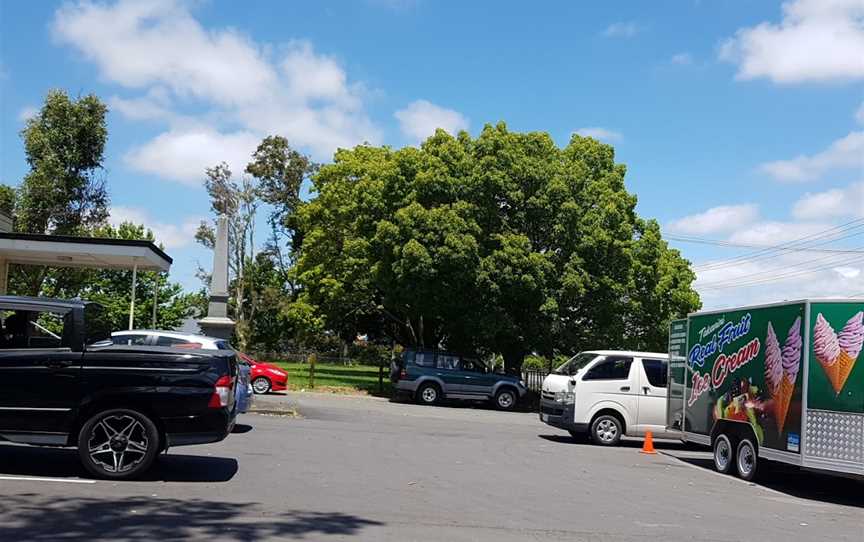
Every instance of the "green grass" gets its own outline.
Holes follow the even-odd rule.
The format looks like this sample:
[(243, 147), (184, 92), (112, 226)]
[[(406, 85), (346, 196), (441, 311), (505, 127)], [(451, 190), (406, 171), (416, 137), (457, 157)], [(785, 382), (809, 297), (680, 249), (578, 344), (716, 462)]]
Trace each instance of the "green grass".
[[(315, 364), (314, 389), (310, 382), (310, 364), (276, 361), (275, 364), (289, 372), (289, 388), (293, 390), (324, 391), (347, 393), (365, 393), (373, 395), (379, 395), (379, 366), (356, 365), (350, 366), (338, 364)], [(389, 397), (391, 386), (389, 379), (389, 371), (385, 367), (384, 374), (384, 395)]]

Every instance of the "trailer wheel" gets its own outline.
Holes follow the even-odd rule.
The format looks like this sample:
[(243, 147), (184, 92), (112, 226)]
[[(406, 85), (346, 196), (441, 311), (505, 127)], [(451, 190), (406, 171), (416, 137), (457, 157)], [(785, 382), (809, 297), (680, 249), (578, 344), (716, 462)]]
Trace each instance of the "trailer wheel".
[(758, 465), (758, 458), (756, 449), (752, 441), (748, 438), (744, 438), (738, 443), (736, 457), (737, 470), (740, 478), (747, 481), (751, 481), (756, 477)]
[(721, 433), (714, 439), (713, 448), (714, 469), (723, 474), (730, 474), (734, 468), (735, 462), (735, 447), (729, 437), (725, 434)]

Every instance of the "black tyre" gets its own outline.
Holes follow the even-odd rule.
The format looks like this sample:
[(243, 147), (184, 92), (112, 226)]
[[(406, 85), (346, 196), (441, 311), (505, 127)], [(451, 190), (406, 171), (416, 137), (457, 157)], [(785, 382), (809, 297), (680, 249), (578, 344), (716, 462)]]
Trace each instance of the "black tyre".
[(713, 457), (715, 470), (723, 474), (731, 474), (735, 466), (735, 444), (728, 435), (720, 433), (714, 440), (713, 447)]
[(758, 458), (756, 446), (750, 438), (744, 438), (737, 444), (737, 450), (735, 455), (736, 461), (735, 461), (739, 477), (747, 481), (751, 481), (755, 479), (758, 472)]
[(500, 389), (495, 395), (494, 400), (494, 405), (498, 410), (507, 411), (512, 411), (517, 407), (518, 401), (518, 393), (509, 387)]
[(160, 449), (159, 433), (153, 421), (145, 415), (137, 411), (129, 409), (113, 409), (98, 413), (90, 418), (81, 429), (78, 440), (78, 451), (80, 460), (87, 471), (96, 477), (117, 480), (132, 479), (144, 473), (150, 468)]
[(270, 392), (272, 386), (270, 381), (268, 378), (261, 376), (255, 378), (252, 382), (252, 389), (255, 394), (265, 394)]
[(593, 422), (591, 426), (591, 438), (596, 443), (605, 446), (614, 446), (619, 443), (624, 430), (622, 422), (615, 416), (610, 414), (606, 414), (597, 417)]
[(441, 398), (441, 391), (437, 384), (431, 383), (424, 383), (417, 389), (415, 397), (420, 404), (429, 405), (434, 405), (440, 402)]

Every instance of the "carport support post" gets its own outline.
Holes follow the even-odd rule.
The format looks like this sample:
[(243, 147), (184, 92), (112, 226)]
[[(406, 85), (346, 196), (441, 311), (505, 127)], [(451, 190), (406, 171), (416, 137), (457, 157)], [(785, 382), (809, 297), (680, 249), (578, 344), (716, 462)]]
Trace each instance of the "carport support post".
[(157, 314), (158, 300), (159, 290), (158, 290), (161, 278), (161, 274), (157, 271), (154, 277), (154, 291), (153, 298), (152, 319), (152, 323), (151, 325), (152, 329), (156, 329)]
[(137, 283), (137, 261), (133, 262), (132, 278), (131, 299), (130, 303), (129, 318), (129, 330), (132, 330), (134, 325), (134, 318), (135, 302)]
[(6, 295), (8, 292), (8, 282), (9, 264), (7, 260), (0, 260), (0, 295)]

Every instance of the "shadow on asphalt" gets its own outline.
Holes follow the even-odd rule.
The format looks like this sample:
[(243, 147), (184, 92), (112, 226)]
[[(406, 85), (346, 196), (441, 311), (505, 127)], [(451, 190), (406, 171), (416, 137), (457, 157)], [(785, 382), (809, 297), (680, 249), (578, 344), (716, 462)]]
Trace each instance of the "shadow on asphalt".
[[(430, 408), (477, 409), (475, 410), (499, 411), (489, 400), (462, 400), (446, 399), (434, 405), (424, 405)], [(404, 394), (400, 394), (395, 396), (387, 395), (375, 396), (389, 398), (391, 403), (402, 404), (419, 404), (409, 396)], [(537, 412), (528, 405), (521, 403), (509, 412), (520, 412), (524, 413), (533, 412)]]
[[(864, 482), (852, 479), (833, 476), (811, 471), (803, 470), (793, 466), (780, 463), (760, 461), (760, 471), (754, 484), (759, 485), (798, 498), (834, 504), (864, 508)], [(671, 455), (681, 461), (714, 472), (713, 461), (711, 457), (692, 457)]]
[(253, 430), (253, 426), (246, 424), (235, 424), (235, 425), (232, 431), (233, 434), (244, 434), (249, 432)]
[[(61, 478), (73, 477), (88, 478), (89, 476), (80, 464), (76, 450), (0, 445), (0, 474), (4, 475)], [(206, 456), (182, 455), (170, 453), (159, 456), (151, 469), (139, 481), (188, 482), (204, 482), (209, 483), (226, 482), (232, 479), (238, 471), (237, 459)], [(1, 536), (0, 540), (7, 540)]]
[[(577, 446), (595, 446), (586, 435), (578, 440), (568, 435), (537, 435), (543, 439), (552, 442)], [(672, 440), (664, 440), (654, 439), (654, 447), (659, 450), (690, 450), (694, 449), (691, 445), (680, 441)], [(622, 440), (618, 445), (619, 448), (626, 448), (641, 449), (643, 445), (643, 439)]]
[[(780, 463), (762, 461), (759, 466), (761, 470), (755, 484), (798, 498), (834, 504), (864, 508), (864, 482), (854, 479), (838, 477), (811, 471), (803, 470), (793, 466)], [(657, 450), (667, 452), (666, 456), (688, 464), (714, 472), (713, 460), (708, 449), (698, 445), (670, 440), (654, 440), (654, 445)], [(568, 435), (538, 435), (542, 439), (552, 442), (577, 446), (595, 446), (586, 439), (578, 442)], [(621, 441), (620, 447), (637, 449), (642, 447), (643, 442), (640, 438)], [(685, 452), (697, 452), (698, 455), (689, 455)]]
[(284, 539), (315, 539), (323, 535), (352, 536), (365, 527), (383, 524), (353, 515), (334, 512), (285, 511), (275, 516), (264, 516), (256, 504), (193, 499), (166, 499), (143, 497), (100, 499), (94, 498), (49, 498), (31, 493), (5, 496), (0, 503), (0, 540), (55, 540), (60, 532), (64, 540), (135, 541), (194, 539), (199, 540), (213, 539), (245, 541), (275, 538)]

